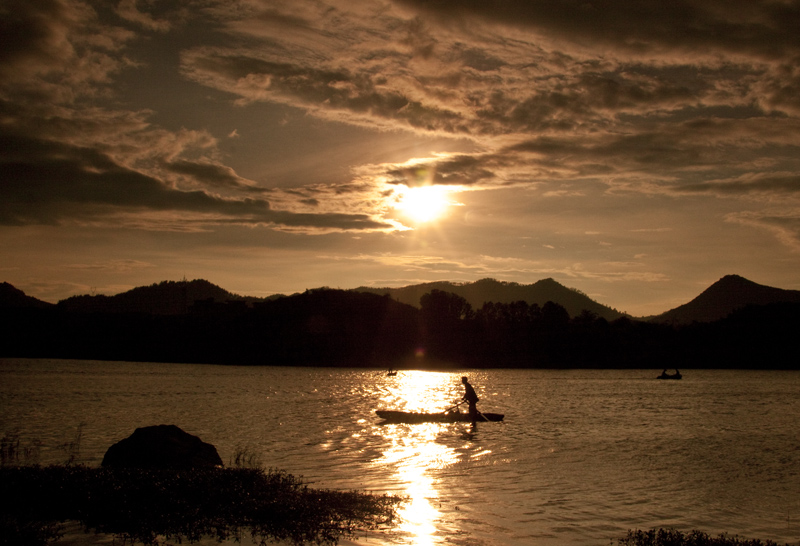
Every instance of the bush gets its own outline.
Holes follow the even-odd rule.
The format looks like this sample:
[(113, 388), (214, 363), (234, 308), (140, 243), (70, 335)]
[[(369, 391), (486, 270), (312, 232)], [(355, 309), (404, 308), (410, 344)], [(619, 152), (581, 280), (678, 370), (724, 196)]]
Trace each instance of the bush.
[[(17, 536), (10, 544), (40, 546), (58, 535), (58, 522), (77, 520), (87, 529), (116, 535), (122, 539), (145, 544), (157, 544), (164, 540), (196, 542), (206, 535), (222, 540), (249, 532), (253, 538), (264, 543), (271, 540), (288, 540), (294, 543), (334, 544), (360, 530), (373, 529), (392, 522), (399, 498), (361, 493), (310, 489), (286, 472), (249, 468), (172, 470), (90, 468), (82, 466), (0, 467), (0, 481), (3, 485), (3, 494), (0, 498), (0, 520), (2, 536)], [(29, 532), (31, 528), (42, 530), (38, 534)]]
[(742, 539), (725, 535), (720, 535), (714, 539), (705, 533), (694, 530), (685, 535), (681, 532), (673, 529), (660, 529), (645, 531), (637, 530), (628, 532), (627, 536), (618, 541), (619, 546), (777, 546), (776, 542), (768, 541), (764, 542), (754, 539)]

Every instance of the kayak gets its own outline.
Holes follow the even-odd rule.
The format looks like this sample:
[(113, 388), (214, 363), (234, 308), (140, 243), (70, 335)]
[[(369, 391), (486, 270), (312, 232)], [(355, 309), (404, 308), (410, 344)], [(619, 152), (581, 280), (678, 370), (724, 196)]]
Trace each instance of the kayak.
[[(387, 423), (413, 423), (436, 422), (446, 423), (457, 422), (470, 422), (471, 418), (468, 413), (452, 412), (429, 413), (417, 412), (409, 412), (385, 410), (376, 410), (376, 414)], [(502, 421), (505, 414), (489, 413), (479, 413), (477, 417), (477, 421)]]

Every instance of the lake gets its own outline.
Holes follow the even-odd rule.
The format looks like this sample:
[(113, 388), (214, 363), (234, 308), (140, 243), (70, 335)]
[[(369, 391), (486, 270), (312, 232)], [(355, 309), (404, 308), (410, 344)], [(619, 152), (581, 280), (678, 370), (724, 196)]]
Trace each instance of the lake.
[[(800, 539), (800, 372), (701, 370), (682, 370), (683, 381), (658, 381), (659, 370), (468, 370), (442, 372), (402, 370), (393, 378), (381, 370), (318, 368), (255, 367), (47, 360), (0, 359), (0, 433), (19, 432), (23, 442), (40, 442), (40, 463), (64, 463), (68, 454), (65, 446), (80, 436), (77, 462), (98, 466), (107, 448), (142, 426), (172, 423), (216, 446), (226, 465), (238, 448), (256, 455), (264, 466), (283, 469), (319, 488), (354, 489), (407, 496), (395, 529), (367, 534), (356, 542), (367, 545), (604, 545), (636, 528), (670, 527), (795, 543)], [(481, 398), (478, 409), (505, 414), (505, 422), (469, 424), (382, 424), (373, 412), (377, 409), (441, 411), (454, 404), (463, 394), (460, 376), (467, 375)]]

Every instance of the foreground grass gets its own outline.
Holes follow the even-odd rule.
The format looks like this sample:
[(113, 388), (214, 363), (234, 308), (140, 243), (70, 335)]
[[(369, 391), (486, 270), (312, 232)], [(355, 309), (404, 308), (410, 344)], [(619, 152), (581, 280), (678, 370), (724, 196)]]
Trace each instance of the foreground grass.
[[(392, 524), (399, 498), (362, 493), (310, 489), (288, 473), (257, 468), (219, 468), (186, 470), (116, 469), (67, 466), (0, 466), (0, 546), (45, 546), (61, 537), (63, 521), (79, 521), (86, 530), (116, 535), (123, 543), (154, 545), (169, 542), (196, 542), (206, 536), (223, 540), (248, 536), (262, 544), (283, 540), (299, 544), (332, 545), (359, 532)], [(621, 546), (779, 546), (775, 542), (726, 536), (712, 537), (700, 531), (682, 532), (672, 529), (654, 529), (648, 531), (636, 530), (612, 543)]]
[(71, 520), (79, 521), (86, 530), (112, 534), (132, 543), (158, 544), (164, 541), (193, 542), (209, 536), (222, 540), (249, 535), (261, 544), (277, 540), (287, 540), (297, 544), (333, 544), (362, 530), (373, 529), (392, 522), (400, 498), (362, 493), (310, 489), (288, 473), (249, 468), (169, 470), (92, 468), (82, 466), (0, 467), (0, 544), (34, 546), (44, 545), (60, 537), (60, 522)]
[(698, 531), (692, 531), (686, 534), (673, 529), (657, 529), (659, 530), (640, 531), (642, 530), (629, 531), (627, 536), (617, 541), (618, 546), (777, 546), (777, 543), (768, 540), (764, 542), (756, 539), (744, 539), (723, 535), (712, 537), (705, 533)]

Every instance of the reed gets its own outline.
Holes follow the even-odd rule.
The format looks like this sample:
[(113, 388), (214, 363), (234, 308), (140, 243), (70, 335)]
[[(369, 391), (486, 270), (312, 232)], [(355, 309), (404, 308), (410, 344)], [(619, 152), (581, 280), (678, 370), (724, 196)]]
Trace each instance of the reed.
[(0, 466), (38, 464), (41, 448), (41, 442), (37, 440), (23, 443), (19, 431), (15, 430), (10, 432), (6, 432), (0, 439)]
[(251, 446), (244, 446), (238, 445), (235, 449), (229, 461), (229, 466), (235, 468), (261, 468), (263, 465), (262, 459), (258, 452)]
[(777, 543), (769, 540), (763, 541), (756, 539), (748, 539), (735, 536), (721, 535), (713, 537), (703, 532), (695, 530), (685, 534), (678, 530), (658, 528), (646, 531), (638, 530), (628, 532), (627, 536), (618, 540), (616, 544), (620, 546), (778, 546)]
[(78, 465), (57, 466), (7, 466), (0, 469), (0, 481), (3, 485), (3, 493), (0, 497), (0, 534), (3, 544), (23, 546), (43, 546), (59, 536), (59, 523), (74, 520), (82, 524), (86, 530), (112, 534), (124, 541), (153, 545), (169, 542), (193, 542), (207, 536), (222, 540), (250, 535), (258, 543), (283, 540), (298, 544), (334, 544), (359, 532), (392, 524), (399, 498), (356, 492), (311, 489), (293, 476), (282, 471), (247, 468), (215, 468), (184, 470), (91, 468)]

